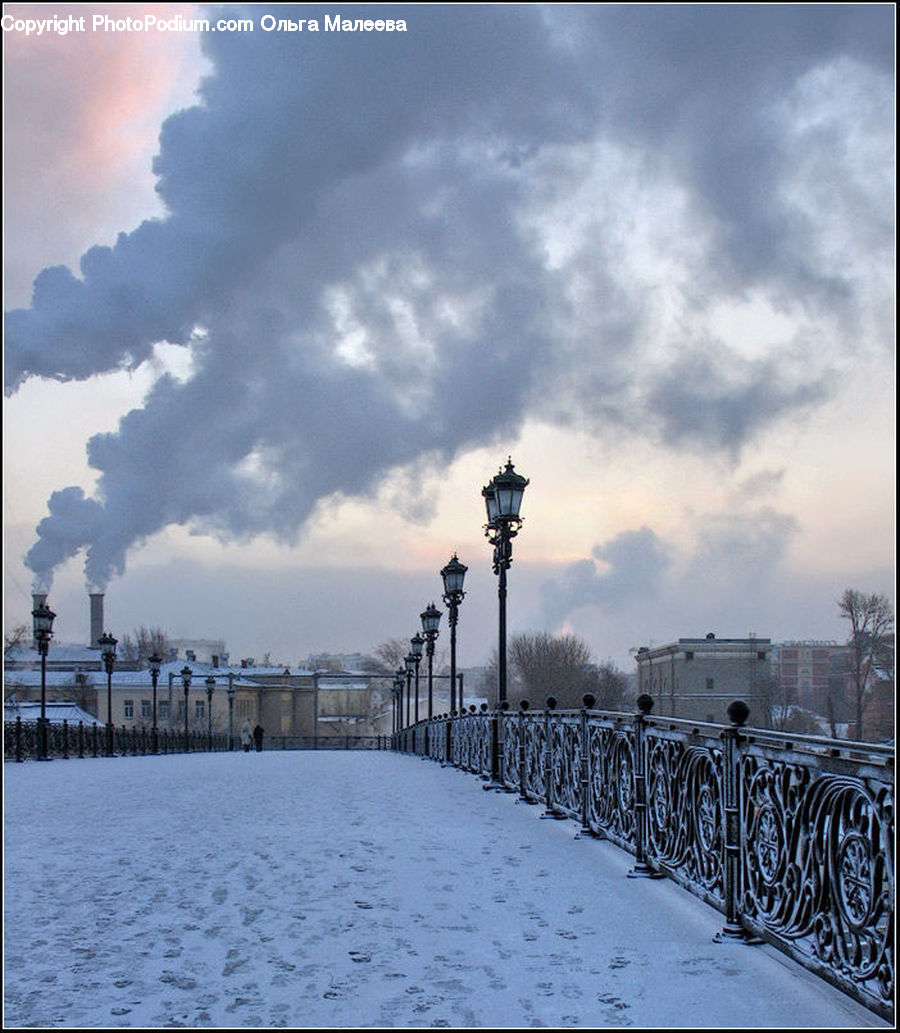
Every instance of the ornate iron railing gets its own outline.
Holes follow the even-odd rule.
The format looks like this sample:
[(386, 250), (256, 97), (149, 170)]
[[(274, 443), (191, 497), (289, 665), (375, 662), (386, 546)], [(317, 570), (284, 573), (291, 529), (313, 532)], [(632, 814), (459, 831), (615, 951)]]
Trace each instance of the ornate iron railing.
[[(111, 728), (107, 726), (78, 724), (74, 726), (64, 721), (60, 723), (47, 723), (47, 756), (64, 760), (72, 757), (127, 756), (192, 752), (220, 752), (240, 749), (240, 739), (223, 733), (189, 732), (186, 745), (184, 731), (158, 730), (155, 739), (152, 728)], [(358, 736), (344, 735), (323, 736), (266, 736), (265, 749), (296, 750), (319, 749), (389, 749), (391, 739), (385, 735)], [(4, 759), (20, 761), (42, 757), (39, 722), (28, 722), (18, 718), (4, 723)]]
[[(107, 756), (130, 756), (191, 752), (222, 752), (236, 747), (237, 739), (230, 742), (227, 734), (195, 731), (187, 733), (162, 729), (154, 733), (152, 728), (87, 725), (81, 722), (71, 726), (66, 720), (60, 723), (46, 722), (47, 754), (49, 758), (62, 759)], [(37, 759), (43, 756), (39, 722), (17, 720), (4, 722), (4, 759), (22, 762), (28, 759)]]
[(543, 711), (501, 709), (444, 716), (395, 733), (394, 749), (428, 756), (479, 775), (495, 788), (518, 793), (523, 800), (544, 804), (547, 814), (579, 820), (582, 834), (606, 838), (635, 856), (632, 876), (668, 877), (724, 914), (726, 920), (719, 936), (765, 940), (885, 1018), (892, 1019), (894, 991), (893, 748), (803, 736), (791, 736), (745, 727), (747, 707), (736, 701), (729, 709), (730, 726), (652, 717), (650, 697), (641, 697), (637, 715), (592, 710), (556, 711), (552, 699)]

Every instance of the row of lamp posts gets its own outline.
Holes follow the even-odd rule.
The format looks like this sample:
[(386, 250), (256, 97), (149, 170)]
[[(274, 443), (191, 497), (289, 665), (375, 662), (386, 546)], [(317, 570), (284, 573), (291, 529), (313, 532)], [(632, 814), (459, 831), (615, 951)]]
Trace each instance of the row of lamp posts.
[[(505, 706), (507, 698), (506, 622), (507, 572), (512, 561), (512, 540), (518, 533), (523, 522), (520, 513), (525, 488), (529, 483), (528, 479), (516, 473), (510, 457), (507, 463), (482, 490), (487, 516), (485, 534), (493, 549), (493, 569), (498, 578), (499, 613), (498, 622), (498, 678), (497, 701), (499, 706)], [(418, 633), (410, 640), (411, 652), (405, 657), (405, 666), (398, 669), (394, 678), (394, 730), (398, 731), (411, 723), (419, 724), (419, 665), (424, 644), (428, 661), (428, 719), (433, 717), (433, 654), (441, 613), (432, 602), (421, 615), (424, 639)], [(467, 568), (455, 554), (441, 571), (444, 587), (443, 601), (447, 607), (450, 632), (450, 711), (456, 714), (456, 632), (459, 605), (464, 597), (463, 585)], [(415, 686), (413, 714), (410, 713), (410, 699), (413, 677)], [(406, 689), (406, 704), (404, 717), (403, 694), (404, 684)], [(463, 711), (463, 698), (460, 690), (459, 711)]]
[[(410, 651), (405, 658), (404, 667), (398, 668), (394, 678), (394, 732), (411, 723), (417, 724), (419, 720), (419, 665), (424, 651), (428, 661), (427, 715), (430, 720), (433, 716), (434, 703), (433, 684), (433, 659), (442, 613), (432, 601), (420, 615), (423, 635), (416, 633), (410, 640)], [(456, 629), (459, 605), (465, 593), (462, 588), (467, 567), (459, 561), (455, 553), (450, 561), (441, 571), (444, 584), (443, 602), (447, 605), (451, 632), (450, 705), (451, 713), (456, 711)], [(404, 720), (403, 693), (406, 686), (406, 703)], [(411, 696), (413, 701), (412, 715), (410, 709)], [(413, 682), (415, 687), (414, 697), (412, 692)]]
[[(520, 507), (528, 479), (516, 473), (510, 457), (506, 466), (482, 490), (487, 516), (485, 534), (493, 548), (493, 570), (498, 576), (499, 615), (498, 622), (498, 704), (503, 707), (507, 698), (506, 641), (506, 573), (512, 561), (512, 541), (521, 527)], [(394, 677), (394, 731), (419, 721), (419, 666), (424, 645), (428, 661), (428, 719), (433, 718), (433, 658), (441, 614), (433, 602), (420, 614), (424, 638), (417, 632), (410, 640), (411, 650), (405, 659), (405, 668), (399, 668)], [(456, 713), (456, 632), (459, 605), (464, 597), (463, 584), (467, 568), (455, 554), (441, 572), (444, 587), (443, 600), (448, 609), (450, 632), (450, 711)], [(39, 759), (49, 759), (46, 707), (46, 661), (55, 615), (43, 600), (32, 613), (34, 638), (41, 656), (41, 712), (39, 742)], [(107, 632), (98, 638), (107, 678), (107, 727), (108, 755), (113, 755), (112, 676), (116, 659), (117, 640)], [(158, 750), (157, 687), (162, 660), (155, 652), (149, 659), (153, 690), (152, 719), (153, 749)], [(185, 697), (185, 749), (188, 743), (189, 727), (188, 697), (192, 678), (192, 670), (186, 665), (180, 673)], [(208, 730), (208, 745), (212, 743), (212, 699), (216, 680), (211, 675), (206, 679)], [(233, 687), (229, 687), (229, 741), (232, 737)], [(410, 693), (413, 677), (415, 684), (414, 713), (410, 715)], [(403, 710), (403, 683), (406, 687), (405, 721)], [(464, 709), (461, 689), (458, 709)]]
[[(41, 657), (41, 709), (38, 742), (38, 759), (44, 761), (50, 760), (48, 744), (48, 723), (46, 715), (46, 665), (55, 614), (43, 599), (32, 612), (33, 622), (33, 637)], [(101, 649), (101, 656), (107, 676), (107, 754), (111, 757), (114, 753), (114, 731), (112, 712), (112, 677), (117, 657), (116, 648), (119, 641), (108, 632), (98, 636), (97, 642)], [(162, 658), (154, 652), (148, 659), (152, 682), (152, 748), (154, 753), (158, 752), (157, 691)], [(180, 671), (185, 697), (185, 749), (188, 748), (189, 723), (188, 698), (192, 677), (192, 670), (187, 665)], [(216, 679), (210, 675), (205, 682), (207, 694), (207, 742), (210, 749), (212, 744), (212, 702)], [(234, 688), (230, 683), (228, 691), (229, 701), (229, 747), (233, 739), (233, 710)]]

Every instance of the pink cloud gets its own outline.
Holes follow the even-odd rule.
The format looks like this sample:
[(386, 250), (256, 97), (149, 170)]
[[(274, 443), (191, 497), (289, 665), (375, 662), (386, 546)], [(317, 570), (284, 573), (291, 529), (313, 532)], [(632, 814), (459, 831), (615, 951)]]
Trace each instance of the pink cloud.
[(94, 13), (106, 13), (117, 19), (136, 17), (151, 9), (159, 17), (194, 17), (196, 6), (183, 4), (81, 5), (10, 5), (3, 10), (14, 17), (36, 19), (84, 13), (89, 24), (85, 33), (26, 35), (14, 32), (4, 33), (5, 124), (4, 129), (5, 233), (8, 298), (15, 304), (27, 304), (32, 278), (45, 264), (72, 263), (93, 243), (110, 241), (117, 231), (130, 229), (142, 218), (159, 212), (150, 165), (162, 119), (174, 109), (191, 103), (191, 89), (202, 67), (198, 38), (191, 33), (92, 32), (89, 20)]

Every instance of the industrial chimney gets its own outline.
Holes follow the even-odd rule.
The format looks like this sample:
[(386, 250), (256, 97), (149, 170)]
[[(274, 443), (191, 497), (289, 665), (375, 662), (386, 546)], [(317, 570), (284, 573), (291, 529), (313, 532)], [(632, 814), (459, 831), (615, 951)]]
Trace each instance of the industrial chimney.
[(94, 649), (100, 649), (99, 639), (104, 633), (104, 593), (100, 592), (90, 593), (90, 647)]

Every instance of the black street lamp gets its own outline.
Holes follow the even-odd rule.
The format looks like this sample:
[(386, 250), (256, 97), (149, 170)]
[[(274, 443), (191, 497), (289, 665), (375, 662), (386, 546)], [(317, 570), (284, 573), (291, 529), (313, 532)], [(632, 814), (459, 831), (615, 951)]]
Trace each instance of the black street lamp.
[(458, 560), (455, 552), (450, 561), (441, 571), (444, 587), (443, 601), (448, 608), (448, 620), (450, 627), (450, 710), (454, 714), (456, 710), (456, 628), (458, 620), (458, 607), (464, 597), (463, 585), (466, 572), (468, 568)]
[(158, 681), (162, 659), (155, 651), (148, 659), (152, 682), (152, 749), (154, 754), (158, 753), (158, 734), (157, 711), (157, 697)]
[(39, 738), (39, 754), (38, 759), (44, 761), (50, 760), (48, 745), (48, 727), (46, 715), (46, 662), (50, 641), (52, 637), (52, 627), (56, 614), (47, 606), (45, 601), (41, 601), (39, 605), (32, 611), (33, 623), (33, 636), (38, 648), (41, 658), (41, 708)]
[(529, 483), (528, 479), (516, 474), (510, 457), (504, 470), (498, 473), (487, 486), (482, 489), (487, 515), (485, 534), (494, 549), (493, 570), (498, 576), (499, 618), (498, 665), (498, 704), (502, 706), (507, 700), (506, 626), (506, 598), (507, 592), (506, 573), (512, 561), (512, 540), (520, 529), (522, 522), (519, 512), (525, 488)]
[(205, 680), (207, 695), (207, 715), (208, 721), (207, 748), (210, 753), (212, 750), (212, 702), (215, 685), (215, 678), (210, 675)]
[(108, 633), (98, 637), (97, 642), (102, 649), (102, 657), (107, 675), (107, 756), (114, 756), (114, 741), (112, 711), (112, 675), (116, 658), (116, 648), (118, 640)]
[(233, 750), (233, 716), (235, 692), (234, 681), (234, 674), (228, 673), (228, 686), (227, 690), (229, 714), (228, 722), (229, 732), (229, 751)]
[(402, 715), (402, 700), (403, 686), (406, 679), (406, 673), (404, 668), (399, 668), (394, 674), (392, 695), (393, 703), (393, 712), (392, 733), (395, 734), (400, 731)]
[(190, 667), (186, 666), (182, 668), (180, 673), (183, 685), (184, 697), (185, 740), (185, 752), (189, 752), (189, 715), (188, 711), (189, 693), (189, 689), (191, 684), (192, 672)]
[(441, 613), (432, 602), (420, 615), (427, 646), (428, 670), (428, 719), (433, 718), (433, 666), (434, 644), (438, 634), (438, 627), (441, 617)]
[(415, 680), (415, 698), (414, 721), (417, 725), (419, 718), (418, 714), (419, 702), (419, 665), (422, 655), (425, 640), (417, 632), (411, 639), (411, 655), (413, 660)]
[(411, 651), (404, 659), (406, 674), (406, 704), (405, 723), (404, 727), (410, 726), (410, 714), (412, 687), (412, 680), (417, 661)]

